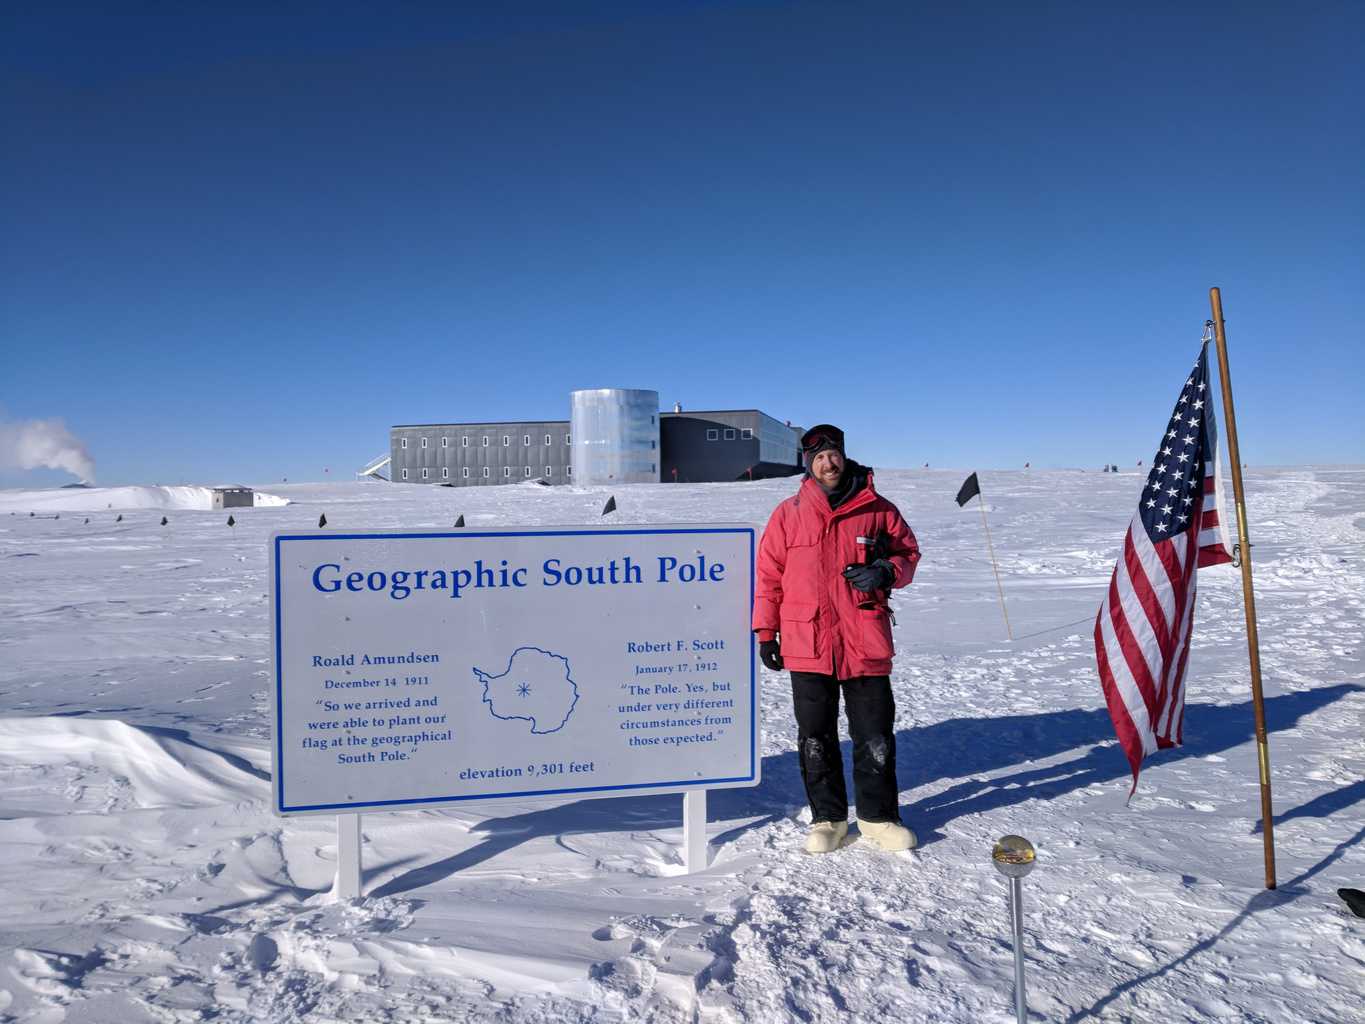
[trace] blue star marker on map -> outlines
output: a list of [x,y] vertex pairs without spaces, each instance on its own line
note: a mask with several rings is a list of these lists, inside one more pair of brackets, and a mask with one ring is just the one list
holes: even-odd
[[473,672],[484,688],[482,700],[488,706],[493,717],[504,720],[525,720],[530,722],[532,734],[546,734],[558,731],[567,723],[579,698],[577,686],[570,676],[569,661],[563,656],[534,647],[519,647],[512,653],[507,669],[501,674],[493,675],[474,667]]

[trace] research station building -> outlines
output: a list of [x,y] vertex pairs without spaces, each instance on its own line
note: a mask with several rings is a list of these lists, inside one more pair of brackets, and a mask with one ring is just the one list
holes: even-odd
[[390,427],[390,454],[373,462],[362,472],[372,475],[387,461],[392,482],[476,486],[517,483],[536,480],[545,484],[736,481],[791,475],[802,471],[799,449],[800,429],[755,409],[659,412],[657,391],[632,389],[585,389],[570,393],[570,419],[406,424]]

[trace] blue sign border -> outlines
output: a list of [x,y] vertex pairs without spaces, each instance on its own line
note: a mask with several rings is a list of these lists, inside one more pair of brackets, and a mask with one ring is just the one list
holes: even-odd
[[750,706],[753,712],[750,725],[750,768],[749,775],[707,779],[509,792],[492,794],[326,804],[285,806],[284,790],[282,618],[280,587],[282,546],[285,541],[333,541],[387,539],[410,539],[605,536],[619,535],[640,536],[715,534],[748,534],[749,542],[750,609],[754,604],[756,579],[756,532],[753,526],[686,528],[688,527],[588,529],[574,528],[513,531],[465,531],[333,533],[328,532],[276,534],[273,538],[274,579],[273,584],[275,640],[275,763],[273,767],[275,812],[279,815],[333,811],[345,813],[372,808],[400,808],[406,806],[432,806],[466,801],[650,790],[673,792],[758,783],[758,723],[759,711],[754,633],[750,630]]

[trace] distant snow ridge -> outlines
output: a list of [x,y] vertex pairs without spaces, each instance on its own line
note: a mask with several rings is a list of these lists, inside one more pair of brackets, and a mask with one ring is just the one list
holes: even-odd
[[[162,486],[158,485],[94,488],[0,491],[0,511],[96,511],[138,509],[142,508],[168,510],[210,511],[213,507],[213,487],[192,485]],[[255,507],[277,507],[289,504],[288,498],[257,491],[254,498]]]
[[473,673],[484,686],[483,702],[489,705],[490,713],[496,718],[507,720],[518,719],[530,721],[532,734],[545,734],[558,731],[566,724],[578,700],[578,689],[571,677],[568,658],[536,647],[520,647],[513,652],[506,671],[498,676],[486,673],[475,667]]
[[[268,783],[242,758],[203,747],[178,730],[139,728],[121,721],[63,717],[0,718],[0,767],[9,781],[0,799],[0,817],[30,814],[39,816],[83,811],[100,813],[133,808],[195,807],[264,800],[268,795]],[[54,801],[53,780],[60,780],[62,801]]]

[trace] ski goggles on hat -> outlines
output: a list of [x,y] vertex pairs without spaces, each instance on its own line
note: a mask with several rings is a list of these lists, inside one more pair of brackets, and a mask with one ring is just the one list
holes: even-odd
[[825,448],[834,448],[843,453],[844,448],[844,433],[838,428],[829,424],[821,424],[809,429],[801,438],[801,449],[804,454],[813,454]]

